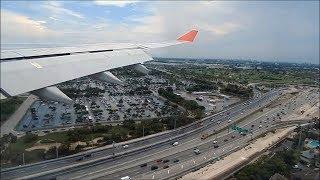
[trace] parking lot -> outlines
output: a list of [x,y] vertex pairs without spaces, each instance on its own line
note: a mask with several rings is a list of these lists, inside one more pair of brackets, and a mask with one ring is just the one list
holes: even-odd
[[[125,83],[123,86],[119,85],[115,85],[98,81],[88,78],[79,79],[59,85],[59,88],[63,90],[66,89],[73,89],[85,91],[89,88],[97,88],[105,91],[97,96],[87,96],[83,95],[74,98],[74,104],[66,104],[50,101],[52,102],[47,102],[39,100],[35,101],[21,120],[16,127],[16,131],[33,131],[50,129],[54,131],[58,128],[67,128],[97,123],[105,124],[120,123],[125,120],[146,120],[154,118],[171,116],[179,113],[178,109],[171,106],[162,99],[156,96],[157,89],[165,84],[167,80],[153,76],[143,77],[135,77],[135,78],[118,75]],[[143,88],[147,85],[145,79],[148,78],[148,89]]]

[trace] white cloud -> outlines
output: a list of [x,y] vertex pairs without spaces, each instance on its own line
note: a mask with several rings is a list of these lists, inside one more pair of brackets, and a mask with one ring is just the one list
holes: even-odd
[[52,30],[48,29],[44,24],[47,22],[39,20],[41,21],[34,20],[29,17],[4,9],[1,9],[1,35],[2,43],[6,43],[21,42],[22,38],[25,41],[29,40],[30,41],[36,41],[38,40],[47,38],[55,34]]
[[64,8],[60,2],[56,1],[47,1],[49,2],[45,2],[42,6],[44,9],[50,11],[50,13],[53,15],[50,17],[56,18],[60,16],[62,16],[66,15],[82,19],[85,17],[83,15],[77,12],[73,11],[69,9]]
[[219,36],[223,36],[232,33],[234,31],[241,30],[239,29],[243,26],[233,22],[227,22],[219,25],[214,26],[216,25],[203,24],[201,27],[201,28],[214,34],[215,35]]
[[46,24],[48,22],[44,21],[35,21],[41,24]]
[[121,0],[109,1],[100,1],[98,0],[93,2],[97,5],[110,6],[124,7],[131,4],[134,4],[140,1],[125,1]]
[[152,15],[147,16],[138,18],[132,16],[130,20],[134,22],[139,22],[131,29],[135,32],[140,33],[145,32],[143,33],[161,34],[167,38],[165,39],[171,39],[176,37],[180,33],[193,28],[197,29],[203,32],[204,31],[211,34],[211,36],[219,37],[220,36],[224,36],[242,29],[245,27],[245,20],[241,16],[241,14],[236,15],[238,16],[231,15],[234,10],[234,6],[229,6],[221,2],[192,2],[188,1],[182,2],[156,2],[151,5],[148,10]]
[[60,20],[54,17],[50,16],[49,19],[51,19],[55,21],[56,21]]

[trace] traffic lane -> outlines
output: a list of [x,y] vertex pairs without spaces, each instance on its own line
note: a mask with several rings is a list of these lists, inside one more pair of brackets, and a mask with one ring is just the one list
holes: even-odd
[[[190,168],[194,166],[199,162],[203,163],[207,161],[211,158],[216,158],[225,154],[226,154],[232,150],[242,146],[251,139],[251,137],[245,136],[244,138],[240,138],[236,140],[238,141],[233,141],[233,143],[227,143],[221,146],[224,147],[219,149],[214,149],[210,147],[206,149],[204,149],[205,153],[204,152],[202,156],[194,156],[194,158],[190,158],[189,157],[188,162],[181,162],[182,169],[181,167],[180,169],[180,162],[179,164],[169,168],[170,172],[174,172],[176,173],[183,170],[183,166],[184,164],[184,168]],[[154,172],[150,172],[149,174],[141,175],[137,177],[133,178],[134,179],[155,179],[153,178],[159,179],[171,177],[171,173],[170,175],[168,170],[161,170]],[[254,131],[254,137],[255,137],[266,132],[268,130],[263,131],[260,130]],[[177,169],[178,166],[178,170],[173,169],[175,168]],[[189,165],[189,167],[186,166]],[[197,159],[195,158],[198,157]]]
[[[160,148],[152,150],[155,152],[148,151],[148,154],[141,154],[143,153],[134,156],[130,156],[130,159],[126,158],[122,158],[117,161],[115,166],[115,164],[114,163],[108,164],[103,164],[100,166],[95,165],[95,166],[90,169],[81,170],[79,169],[75,172],[63,175],[58,178],[66,179],[70,179],[74,177],[79,178],[85,178],[83,179],[90,178],[87,176],[91,176],[98,173],[102,173],[106,171],[110,172],[111,171],[118,170],[126,164],[134,164],[134,163],[139,165],[142,162],[147,161],[147,163],[150,159],[154,159],[158,158],[162,154],[169,154],[175,152],[173,151],[178,151],[180,150],[176,148],[185,148],[190,145],[194,144],[199,140],[197,139],[193,139],[188,142],[182,144],[176,147],[172,147],[172,145],[168,146],[164,146]],[[171,149],[174,148],[176,149]]]
[[[54,168],[63,166],[64,163],[68,164],[71,160],[71,163],[75,163],[75,162],[79,156],[82,156],[80,155],[75,157],[68,159],[70,160],[66,159],[62,160],[64,161],[55,162],[51,162],[51,163],[46,165],[46,168],[40,168],[42,169],[41,172],[46,169],[52,169],[49,167],[53,166]],[[105,155],[105,153],[110,153],[110,151],[113,151],[109,149],[107,149],[105,150],[97,153],[100,153],[101,155]],[[28,169],[21,170],[20,173],[29,172],[30,169],[26,168]],[[39,168],[36,167],[30,167],[33,172]],[[106,152],[107,151],[109,150],[109,152]],[[159,138],[161,137],[156,137]],[[39,165],[42,166],[44,165]],[[12,173],[14,173],[13,171]],[[21,173],[20,175],[22,175]]]
[[[235,144],[240,147],[241,143],[241,142],[237,140],[240,139],[244,137],[238,133],[232,132],[225,135],[219,137],[214,140],[210,140],[202,145],[196,147],[202,151],[206,151],[210,149],[215,148],[216,145],[219,145],[223,147],[224,145],[229,144],[229,139],[230,141],[234,140]],[[132,167],[132,168],[124,170],[120,172],[117,172],[113,174],[109,174],[108,176],[104,176],[101,178],[110,178],[114,177],[123,176],[130,174],[130,175],[134,175],[138,173],[143,173],[142,170],[146,172],[146,168],[141,169],[140,167]],[[178,155],[176,154],[170,156],[163,159],[180,159],[180,162],[183,162],[183,160],[195,156],[193,150],[195,148],[191,148],[180,153]],[[150,165],[147,167],[150,167],[153,165],[158,165],[159,169],[160,169],[167,165],[170,165],[171,160],[167,163],[159,166],[159,163],[154,163],[154,161],[150,161],[152,162],[146,163]],[[214,144],[213,141],[218,141]],[[221,149],[222,148],[217,148],[217,150]],[[225,141],[225,139],[228,139],[228,141]],[[224,149],[221,150],[224,151]]]
[[259,120],[259,119],[258,118],[258,120]]
[[[83,173],[86,174],[86,173],[87,172]],[[197,137],[196,139],[198,139]],[[90,171],[91,171],[91,170],[90,169]],[[66,177],[65,176],[65,178],[66,178]]]
[[[192,161],[188,164],[194,165],[199,162],[203,162],[213,157],[218,157],[226,153],[232,149],[239,147],[244,144],[247,140],[252,139],[248,137],[246,137],[242,138],[241,135],[239,139],[235,139],[235,141],[221,144],[220,148],[213,148],[211,144],[206,144],[204,145],[209,147],[199,147],[200,150],[201,148],[203,153],[202,153],[199,155],[194,155],[192,151],[191,153],[191,157],[189,154],[189,158],[184,161],[180,161],[178,165],[183,164],[185,165],[185,168],[187,168],[186,164],[187,165],[186,161]],[[144,178],[149,179],[150,177],[142,175],[141,175],[138,177],[133,179],[142,179]],[[159,174],[156,178],[157,179],[159,178]],[[176,164],[171,164],[174,165]],[[181,171],[183,168],[182,166],[182,168]],[[211,150],[211,154],[210,152]]]
[[[179,162],[183,162],[188,159],[193,158],[196,156],[194,152],[194,148],[193,147],[190,149],[188,149],[178,153],[162,158],[161,157],[162,162],[158,161],[159,159],[153,160],[146,163],[146,164],[148,165],[143,167],[139,166],[130,167],[130,168],[103,176],[98,178],[99,179],[111,179],[113,178],[126,176],[128,175],[132,177],[138,174],[142,174],[146,172],[152,171],[151,168],[152,166],[156,166],[159,168],[157,169],[162,169],[167,166],[171,167],[170,166],[177,163],[178,162],[174,162],[175,158],[179,160]],[[212,142],[207,142],[207,143],[198,147],[201,151],[205,151],[212,148]],[[221,145],[222,147],[227,143],[221,140],[222,141]],[[218,148],[217,150],[222,149],[220,150],[224,151],[224,149]],[[225,138],[227,137],[223,137],[221,138]],[[164,160],[168,160],[168,162],[166,161]],[[141,164],[145,164],[145,163],[141,163]]]

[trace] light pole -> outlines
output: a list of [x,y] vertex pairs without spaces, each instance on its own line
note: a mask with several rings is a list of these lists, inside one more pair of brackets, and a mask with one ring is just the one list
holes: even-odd
[[115,141],[112,142],[113,150],[113,156],[115,156]]
[[144,127],[144,123],[143,125],[143,138],[145,133]]
[[23,152],[22,157],[23,165],[25,165],[25,156]]
[[58,158],[58,147],[56,147],[56,158]]

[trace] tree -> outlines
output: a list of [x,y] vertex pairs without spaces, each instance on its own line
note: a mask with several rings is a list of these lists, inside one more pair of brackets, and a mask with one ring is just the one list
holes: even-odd
[[50,148],[45,154],[45,159],[51,159],[56,158],[56,155],[57,147],[54,146]]
[[38,135],[30,133],[26,133],[25,137],[24,135],[23,138],[23,142],[26,143],[30,143],[34,142],[38,139]]
[[72,154],[71,153],[70,148],[70,144],[63,144],[59,146],[58,150],[59,156],[64,156]]
[[131,120],[125,120],[123,121],[123,125],[122,126],[127,129],[130,130],[134,130],[135,128],[135,122],[134,121],[130,119]]

